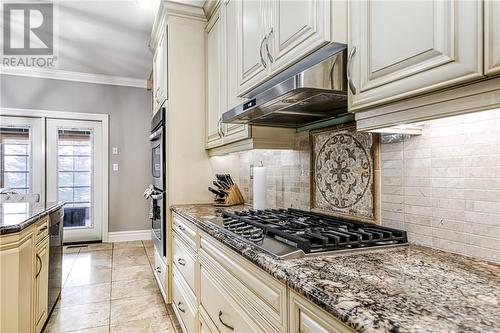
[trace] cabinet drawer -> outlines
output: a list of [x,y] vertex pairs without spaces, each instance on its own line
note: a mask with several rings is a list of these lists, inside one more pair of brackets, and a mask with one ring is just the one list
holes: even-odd
[[179,321],[183,326],[185,330],[189,333],[194,333],[196,325],[196,300],[194,295],[190,290],[189,286],[185,283],[181,275],[175,266],[173,268],[173,286],[172,305]]
[[354,333],[355,331],[317,306],[296,293],[291,291],[290,296],[290,333]]
[[201,263],[224,276],[224,286],[231,290],[230,294],[239,303],[246,304],[245,308],[246,312],[256,318],[258,317],[262,318],[262,322],[269,323],[266,327],[268,331],[276,331],[285,332],[287,327],[287,309],[286,286],[272,277],[267,273],[263,271],[206,234],[202,233],[200,254],[199,258]]
[[35,242],[37,243],[44,239],[48,234],[49,232],[49,216],[45,216],[38,221],[35,226]]
[[195,254],[193,250],[178,236],[178,233],[174,232],[173,243],[173,262],[176,267],[193,292],[195,291]]
[[174,213],[173,216],[173,229],[186,240],[189,244],[191,246],[196,249],[196,227],[190,222],[179,216],[178,214]]
[[168,284],[166,280],[168,275],[168,270],[166,265],[162,258],[158,253],[155,247],[154,254],[154,274],[158,284],[163,298],[166,300],[166,293],[165,291]]
[[200,303],[203,308],[217,328],[222,333],[230,333],[266,332],[245,314],[241,307],[230,298],[226,290],[216,281],[221,280],[221,277],[213,275],[203,266],[201,266],[201,282]]

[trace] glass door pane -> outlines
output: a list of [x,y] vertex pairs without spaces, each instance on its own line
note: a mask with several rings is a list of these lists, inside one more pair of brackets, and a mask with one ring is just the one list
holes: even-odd
[[29,126],[0,126],[0,188],[9,188],[21,193],[27,193],[32,192],[32,169],[30,137],[30,130]]
[[65,201],[64,214],[64,228],[93,228],[92,207],[92,131],[88,129],[59,128],[57,140],[58,190],[58,201]]

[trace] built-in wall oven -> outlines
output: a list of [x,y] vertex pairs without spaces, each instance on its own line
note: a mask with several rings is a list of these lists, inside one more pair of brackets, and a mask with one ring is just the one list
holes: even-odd
[[152,239],[159,254],[165,257],[166,253],[166,247],[165,243],[166,239],[166,172],[166,148],[165,150],[166,136],[166,110],[162,107],[154,116],[152,120],[150,140],[151,146],[151,164],[152,184],[153,188],[150,195],[151,201],[151,210],[150,215],[152,226]]

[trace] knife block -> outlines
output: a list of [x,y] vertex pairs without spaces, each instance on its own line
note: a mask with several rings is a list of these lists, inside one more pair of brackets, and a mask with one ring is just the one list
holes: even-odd
[[237,185],[235,184],[230,187],[227,191],[228,193],[229,194],[222,198],[218,196],[215,197],[214,201],[214,205],[217,206],[226,206],[224,207],[244,204],[244,199]]

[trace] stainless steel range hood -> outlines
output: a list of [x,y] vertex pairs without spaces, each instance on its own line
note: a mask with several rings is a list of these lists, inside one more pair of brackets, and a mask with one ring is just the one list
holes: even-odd
[[345,44],[330,43],[305,58],[245,95],[248,101],[224,113],[222,117],[224,123],[238,123],[264,126],[298,128],[310,124],[347,114],[347,88],[345,71],[346,67],[346,48]]

